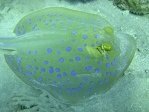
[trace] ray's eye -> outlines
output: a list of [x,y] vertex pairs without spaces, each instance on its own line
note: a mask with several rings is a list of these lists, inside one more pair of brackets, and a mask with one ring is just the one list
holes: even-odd
[[112,50],[112,46],[110,44],[106,43],[103,43],[105,44],[101,44],[103,45],[101,46],[103,50],[107,51],[111,51]]
[[102,54],[107,51],[111,51],[112,49],[112,45],[108,43],[105,43],[101,44],[101,45],[96,47],[97,50]]

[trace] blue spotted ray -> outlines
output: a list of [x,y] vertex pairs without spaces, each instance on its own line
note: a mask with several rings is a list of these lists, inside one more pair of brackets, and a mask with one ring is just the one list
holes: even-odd
[[116,33],[113,28],[105,19],[98,15],[83,12],[64,8],[60,7],[52,7],[36,11],[26,16],[18,22],[15,28],[14,32],[17,36],[14,38],[0,38],[0,49],[4,54],[7,64],[18,77],[27,84],[33,87],[43,89],[47,91],[57,99],[62,102],[74,104],[88,99],[95,94],[101,94],[105,92],[111,88],[116,81],[122,76],[124,72],[130,64],[135,52],[136,47],[135,42],[133,38],[126,34],[120,33]]

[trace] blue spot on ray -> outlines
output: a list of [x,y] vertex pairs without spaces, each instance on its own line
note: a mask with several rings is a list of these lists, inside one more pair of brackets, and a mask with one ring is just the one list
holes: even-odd
[[28,71],[24,73],[26,74],[25,75],[31,76],[32,74],[33,76],[33,73],[29,71]]
[[43,64],[48,65],[50,63],[48,61],[44,61]]
[[117,75],[116,71],[108,71],[107,70],[106,75],[111,76],[116,76]]
[[26,32],[24,26],[21,26],[20,25],[18,34],[21,35],[25,33]]
[[78,48],[78,51],[82,52],[83,50],[83,48]]
[[55,68],[55,72],[60,72],[60,68]]
[[32,55],[30,54],[36,55],[37,54],[37,50],[32,50],[34,51],[28,50],[27,49],[27,54]]
[[85,69],[86,71],[90,71],[94,68],[93,67],[89,65],[90,66],[86,66]]
[[49,73],[52,74],[54,71],[53,67],[50,67],[49,69]]
[[72,48],[69,46],[66,48],[67,53],[68,52],[70,52]]
[[64,61],[64,58],[60,58],[59,61],[61,63],[65,62]]
[[33,32],[34,31],[39,30],[38,26],[36,25],[38,24],[34,24],[32,27]]
[[41,73],[47,72],[46,71],[46,69],[44,68],[40,68]]
[[32,20],[29,18],[28,20],[27,18],[27,23],[30,24],[32,24]]
[[62,73],[63,76],[67,76],[67,73],[65,72]]
[[71,74],[72,76],[76,76],[78,74],[73,70],[72,69]]
[[17,59],[17,63],[20,64],[22,60],[21,57],[18,57]]
[[101,66],[102,65],[102,61],[98,61],[98,65]]
[[116,65],[118,63],[118,59],[117,58],[113,58],[115,59],[111,62],[111,65]]
[[82,59],[78,56],[76,56],[75,59],[76,61],[80,61]]
[[37,80],[37,81],[42,82],[43,80],[43,78],[42,77],[38,77]]
[[75,35],[73,36],[77,35],[77,32],[76,31],[72,31],[72,35]]
[[106,55],[106,59],[109,60],[110,59],[109,55]]
[[85,34],[83,34],[82,38],[85,39],[87,39],[89,37]]
[[27,54],[31,54],[31,50],[27,50]]
[[47,53],[50,54],[52,53],[52,49],[51,48],[47,48]]
[[98,81],[99,85],[107,84],[109,81],[109,79],[107,78],[103,79],[101,79]]
[[57,78],[59,79],[63,77],[62,76],[61,74],[57,74]]
[[108,71],[107,70],[106,75],[111,76],[112,74],[112,72]]
[[99,34],[96,34],[95,37],[96,38],[98,39],[100,36]]
[[35,50],[31,53],[35,55],[37,54],[37,50]]
[[26,69],[28,70],[32,69],[32,66],[30,65],[26,65]]
[[98,69],[97,67],[95,70],[95,73],[99,73],[100,71],[99,67]]
[[106,68],[110,68],[110,63],[106,63]]

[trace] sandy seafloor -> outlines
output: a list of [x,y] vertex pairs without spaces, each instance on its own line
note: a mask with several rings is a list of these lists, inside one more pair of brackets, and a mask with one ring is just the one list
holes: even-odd
[[45,91],[34,90],[30,87],[25,84],[18,78],[15,75],[9,68],[6,63],[2,54],[0,56],[0,112],[149,112],[149,41],[148,43],[149,37],[149,16],[139,16],[133,15],[126,11],[119,10],[116,6],[113,5],[112,1],[104,0],[99,0],[91,2],[85,3],[78,2],[72,3],[63,0],[60,2],[57,0],[0,0],[0,37],[14,35],[12,32],[17,22],[24,16],[30,12],[39,9],[46,7],[53,6],[61,6],[81,10],[88,12],[95,13],[101,15],[107,19],[114,27],[116,31],[121,31],[127,33],[131,35],[136,39],[137,45],[137,50],[133,60],[129,68],[125,71],[125,75],[106,93],[102,95],[99,95],[92,99],[92,100],[81,105],[73,106],[62,104],[56,101],[49,95]]

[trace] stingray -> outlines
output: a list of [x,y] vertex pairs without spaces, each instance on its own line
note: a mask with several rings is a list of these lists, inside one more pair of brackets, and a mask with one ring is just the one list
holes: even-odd
[[128,67],[132,60],[134,56],[136,48],[136,44],[134,39],[129,35],[115,31],[113,26],[104,18],[99,15],[84,12],[65,8],[61,7],[52,7],[50,8],[42,9],[31,13],[21,19],[16,26],[14,30],[16,37],[14,38],[0,38],[0,48],[10,69],[24,82],[29,85],[33,87],[45,90],[50,94],[56,99],[62,102],[67,103],[74,104],[88,100],[92,96],[96,94],[103,94],[107,91],[122,77],[124,72]]

